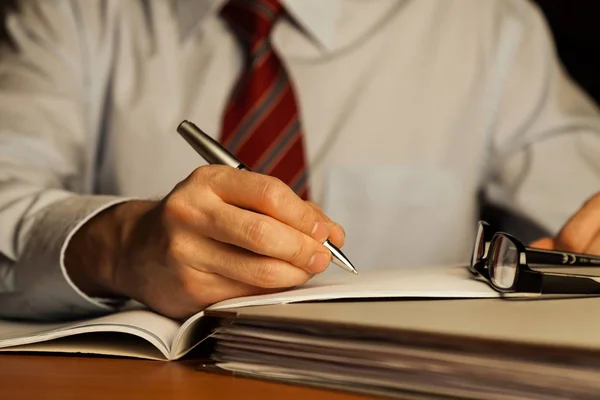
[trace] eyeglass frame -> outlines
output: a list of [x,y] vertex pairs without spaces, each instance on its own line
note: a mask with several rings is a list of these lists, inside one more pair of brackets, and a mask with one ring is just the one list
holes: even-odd
[[[482,272],[478,266],[485,266],[489,249],[490,244],[492,239],[494,235],[497,231],[488,223],[486,221],[480,220],[478,223],[478,228],[473,249],[472,252],[470,262],[469,269],[472,273],[477,274]],[[479,246],[483,245],[482,254],[476,258],[476,252]],[[480,242],[483,240],[482,244]]]
[[[479,221],[478,231],[471,259],[470,268],[471,272],[482,277],[497,291],[504,294],[515,293],[554,294],[600,294],[600,283],[591,276],[576,274],[536,271],[529,266],[533,265],[547,268],[560,267],[564,268],[573,267],[600,267],[600,257],[592,255],[561,251],[539,249],[526,246],[509,233],[492,230],[490,225],[484,221]],[[508,287],[499,286],[494,281],[490,272],[492,266],[491,262],[492,258],[488,256],[492,251],[500,237],[509,240],[515,247],[518,254],[517,263],[512,285]],[[475,254],[483,238],[483,251],[481,257],[475,258]],[[533,258],[533,262],[528,262],[528,257]]]

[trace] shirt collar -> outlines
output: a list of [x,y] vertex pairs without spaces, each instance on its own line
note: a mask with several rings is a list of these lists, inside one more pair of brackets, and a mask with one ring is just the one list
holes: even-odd
[[[332,49],[336,23],[341,12],[342,0],[281,0],[281,3],[286,9],[290,15],[301,27],[304,31],[326,49]],[[180,32],[184,37],[190,32],[192,25],[196,25],[201,19],[202,14],[206,15],[207,11],[217,12],[227,0],[215,0],[210,4],[203,1],[193,0],[176,0],[176,5],[180,26]]]
[[342,0],[281,0],[281,2],[296,21],[306,32],[321,44],[324,48],[331,48],[333,44],[334,35],[336,23],[340,14]]

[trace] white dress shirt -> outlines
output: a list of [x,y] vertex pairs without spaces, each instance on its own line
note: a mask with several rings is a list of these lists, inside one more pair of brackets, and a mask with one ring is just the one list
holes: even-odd
[[[497,202],[555,231],[600,187],[600,117],[589,99],[566,77],[557,60],[549,32],[539,11],[525,0],[285,0],[291,19],[282,19],[273,30],[272,41],[287,66],[297,94],[307,148],[311,189],[315,200],[348,232],[344,251],[359,269],[435,265],[468,261],[477,217],[477,193],[483,188]],[[23,2],[21,14],[9,18],[9,31],[20,52],[4,52],[0,59],[0,316],[46,319],[83,316],[111,311],[111,305],[86,296],[69,281],[62,257],[70,236],[93,215],[124,198],[161,198],[204,161],[174,132],[181,119],[189,119],[217,138],[227,98],[242,67],[241,47],[217,13],[222,1],[174,0],[44,0]]]

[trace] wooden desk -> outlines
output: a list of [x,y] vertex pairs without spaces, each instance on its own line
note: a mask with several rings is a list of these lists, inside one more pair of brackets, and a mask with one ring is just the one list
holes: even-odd
[[179,399],[184,398],[208,400],[234,399],[247,400],[255,399],[318,400],[358,400],[366,397],[304,387],[271,383],[252,379],[247,379],[200,372],[195,370],[196,361],[192,360],[173,362],[166,362],[86,356],[35,355],[8,354],[0,356],[0,399],[45,399],[49,398],[72,399]]

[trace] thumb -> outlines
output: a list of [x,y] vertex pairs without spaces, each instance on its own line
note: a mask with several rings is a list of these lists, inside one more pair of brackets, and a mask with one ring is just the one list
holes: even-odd
[[543,237],[531,243],[530,246],[531,247],[548,250],[553,250],[557,247],[556,246],[555,240],[549,237]]

